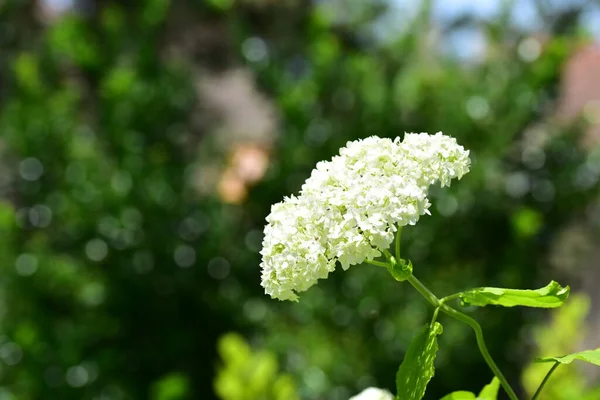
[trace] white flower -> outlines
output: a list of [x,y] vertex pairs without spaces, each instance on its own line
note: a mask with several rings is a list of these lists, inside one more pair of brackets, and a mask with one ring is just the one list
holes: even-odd
[[320,207],[313,207],[305,198],[291,197],[272,206],[271,213],[267,218],[268,224],[265,229],[265,237],[262,250],[263,260],[261,264],[262,270],[262,284],[266,292],[273,297],[283,300],[294,300],[298,297],[293,293],[307,290],[320,278],[326,278],[329,272],[335,270],[335,259],[327,256],[327,237],[328,231],[323,225],[329,221],[326,210]]
[[427,195],[429,186],[438,181],[444,186],[449,185],[452,178],[461,178],[469,169],[468,152],[456,143],[455,139],[441,134],[431,135],[422,134],[405,134],[404,141],[373,137],[348,143],[331,161],[320,162],[302,187],[299,197],[291,197],[273,206],[267,221],[262,252],[262,285],[268,295],[283,300],[297,300],[297,293],[306,290],[333,271],[337,261],[345,269],[381,255],[380,250],[388,248],[398,227],[415,224],[422,214],[428,214],[430,205]]
[[364,390],[364,391],[359,394],[350,398],[349,400],[393,400],[394,397],[389,391],[377,388],[371,387]]
[[415,133],[406,134],[401,145],[405,148],[410,155],[419,166],[415,171],[419,170],[421,174],[421,183],[428,185],[440,181],[442,186],[449,186],[452,178],[460,178],[469,171],[470,160],[469,159],[469,151],[465,151],[463,147],[457,144],[456,139],[438,132],[434,135],[430,135],[426,133],[413,134]]

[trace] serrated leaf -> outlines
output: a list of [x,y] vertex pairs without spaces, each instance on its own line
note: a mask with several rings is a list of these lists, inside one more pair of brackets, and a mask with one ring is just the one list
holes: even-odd
[[491,383],[485,386],[479,394],[477,398],[479,400],[497,400],[497,398],[500,386],[500,381],[496,378],[498,377],[494,377]]
[[435,322],[431,325],[426,325],[412,341],[408,349],[404,359],[398,370],[396,378],[397,390],[396,400],[420,400],[424,396],[427,384],[434,375],[434,362],[438,348],[437,340],[437,336],[444,332],[441,323]]
[[558,362],[562,364],[569,364],[575,360],[579,360],[594,364],[600,367],[600,348],[593,350],[587,350],[570,354],[560,357],[549,357],[539,358],[534,361],[540,363],[545,362]]
[[506,307],[521,306],[541,308],[555,308],[560,306],[565,302],[569,295],[570,290],[569,286],[561,287],[556,281],[552,281],[546,286],[536,290],[524,290],[487,287],[472,289],[461,293],[460,297],[463,305],[483,306],[492,305],[496,305]]

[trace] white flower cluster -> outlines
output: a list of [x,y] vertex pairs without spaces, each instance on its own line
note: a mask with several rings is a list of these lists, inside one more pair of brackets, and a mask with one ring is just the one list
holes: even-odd
[[306,290],[333,271],[338,260],[345,271],[349,266],[381,256],[380,249],[388,249],[398,227],[415,224],[421,215],[428,214],[429,202],[427,196],[429,186],[438,181],[444,186],[448,186],[452,178],[460,178],[469,171],[469,153],[452,138],[439,132],[435,135],[406,133],[404,140],[372,137],[348,143],[331,161],[319,162],[297,197],[293,196],[273,206],[267,220],[262,252],[262,285],[268,295],[283,300],[297,300],[297,293]]
[[371,387],[364,390],[359,394],[350,398],[349,400],[393,400],[394,397],[389,391],[377,388]]

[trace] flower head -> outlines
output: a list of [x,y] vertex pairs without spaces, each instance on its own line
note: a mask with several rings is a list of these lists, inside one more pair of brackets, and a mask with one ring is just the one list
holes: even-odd
[[371,387],[366,389],[359,394],[350,398],[349,400],[393,400],[394,397],[389,391],[377,388]]
[[440,133],[434,135],[422,134],[406,134],[404,140],[372,137],[348,143],[331,161],[320,162],[302,187],[299,196],[287,198],[273,206],[267,220],[262,252],[262,285],[268,295],[283,300],[297,300],[297,293],[306,290],[335,269],[335,264],[339,261],[343,269],[381,256],[380,250],[388,248],[398,227],[415,224],[422,214],[428,214],[430,204],[427,195],[429,186],[438,181],[444,186],[449,185],[452,178],[460,178],[469,170],[468,152],[453,139]]

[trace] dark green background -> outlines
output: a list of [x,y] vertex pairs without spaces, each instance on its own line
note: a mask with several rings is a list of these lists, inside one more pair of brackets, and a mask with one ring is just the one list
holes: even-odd
[[[446,132],[472,151],[472,172],[448,189],[431,188],[432,216],[423,218],[417,226],[405,229],[403,254],[413,260],[415,275],[440,296],[473,286],[540,287],[552,279],[573,284],[578,273],[552,270],[548,255],[559,233],[574,221],[587,218],[597,191],[597,157],[581,144],[579,122],[567,127],[556,122],[555,113],[563,64],[588,39],[579,26],[580,7],[545,9],[541,53],[534,61],[523,60],[517,49],[528,33],[511,22],[509,6],[487,21],[463,17],[441,23],[431,18],[428,1],[411,21],[398,14],[404,29],[381,37],[374,28],[386,14],[386,2],[346,2],[333,15],[322,4],[296,0],[125,1],[86,1],[61,16],[45,17],[33,0],[0,1],[0,189],[4,200],[0,208],[0,399],[151,399],[155,382],[175,372],[189,379],[188,399],[210,399],[217,360],[215,340],[231,329],[243,333],[255,346],[275,351],[306,399],[345,399],[369,384],[393,389],[395,371],[412,336],[431,315],[426,303],[407,285],[394,282],[385,270],[361,265],[333,275],[302,296],[299,304],[269,300],[260,288],[260,234],[271,205],[298,189],[318,160],[331,158],[347,141],[372,135],[395,137],[406,132]],[[268,138],[269,170],[240,204],[226,204],[210,186],[199,192],[194,165],[224,167],[234,138],[198,88],[204,79],[244,67],[256,89],[271,104],[274,132]],[[491,379],[468,328],[445,319],[437,371],[426,398],[434,399],[457,389],[477,391]],[[466,310],[482,321],[491,352],[516,387],[531,345],[520,328],[546,315],[513,309]],[[485,54],[476,60],[462,60],[443,46],[443,38],[460,29],[476,29],[488,40]],[[248,43],[265,44],[267,51],[248,59]],[[468,104],[479,106],[479,114],[468,113]]]

